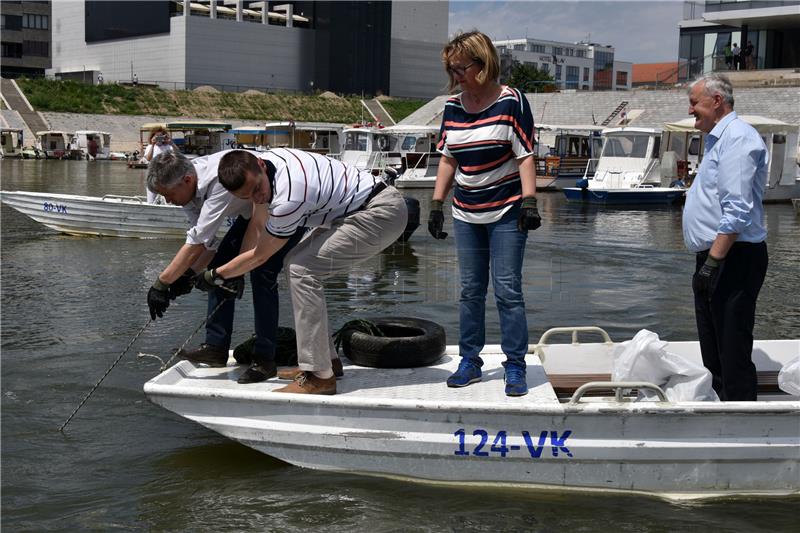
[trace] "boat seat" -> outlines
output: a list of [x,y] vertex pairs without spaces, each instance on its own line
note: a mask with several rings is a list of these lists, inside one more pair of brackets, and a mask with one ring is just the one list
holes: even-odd
[[[570,396],[574,393],[576,389],[588,382],[601,381],[611,381],[611,374],[595,373],[588,373],[586,374],[548,374],[548,378],[554,390],[558,396]],[[757,374],[758,383],[757,388],[758,393],[784,393],[778,386],[778,375],[779,371],[759,371]],[[586,396],[601,396],[607,394],[602,391],[588,391]]]

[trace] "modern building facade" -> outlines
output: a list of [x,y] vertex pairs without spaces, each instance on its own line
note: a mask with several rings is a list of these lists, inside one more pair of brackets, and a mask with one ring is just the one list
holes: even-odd
[[97,80],[100,74],[104,82],[129,82],[136,76],[139,83],[152,82],[168,88],[190,89],[207,84],[223,90],[238,90],[246,87],[290,91],[330,90],[338,93],[428,98],[441,93],[447,81],[438,55],[447,38],[448,2],[357,1],[329,2],[273,2],[238,0],[217,0],[209,2],[75,0],[53,3],[53,63],[48,73],[58,77]]
[[726,61],[727,48],[736,44],[741,47],[751,42],[754,50],[750,66],[754,69],[779,69],[800,67],[800,0],[707,0],[684,2],[684,20],[679,23],[680,34],[678,56],[681,67],[678,73],[679,81],[691,79],[702,73],[733,68],[733,64]]
[[493,41],[501,57],[502,67],[507,70],[514,61],[534,67],[538,70],[549,73],[553,77],[558,88],[564,90],[627,90],[631,88],[632,80],[632,63],[615,60],[613,47],[591,43],[568,43],[525,38]]
[[29,77],[42,76],[51,65],[51,7],[50,2],[35,1],[11,1],[3,0],[0,6],[2,53],[0,60],[0,68],[3,77],[12,78],[24,75]]

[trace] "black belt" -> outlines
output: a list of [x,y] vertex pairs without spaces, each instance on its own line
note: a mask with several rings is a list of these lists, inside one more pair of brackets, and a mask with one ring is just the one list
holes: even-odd
[[389,186],[384,182],[380,180],[373,188],[371,192],[368,196],[364,201],[360,209],[366,208],[367,204],[373,199],[386,189]]

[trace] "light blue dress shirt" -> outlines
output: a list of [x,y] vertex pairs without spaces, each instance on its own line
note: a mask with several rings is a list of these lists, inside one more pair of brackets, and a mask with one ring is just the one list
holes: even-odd
[[767,181],[769,158],[768,151],[758,132],[751,126],[739,118],[735,112],[731,112],[720,120],[706,137],[704,155],[693,184],[687,192],[683,216],[683,234],[686,247],[693,252],[708,251],[718,234],[738,234],[737,241],[758,243],[765,240],[767,234],[764,222],[763,196]]

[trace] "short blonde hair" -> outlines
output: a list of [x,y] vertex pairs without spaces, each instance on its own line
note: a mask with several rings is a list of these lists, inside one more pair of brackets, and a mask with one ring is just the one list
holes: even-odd
[[449,78],[448,91],[452,92],[458,84],[453,75],[447,68],[451,59],[455,56],[464,56],[480,64],[482,68],[476,77],[477,82],[482,85],[490,81],[497,81],[500,74],[500,63],[497,51],[489,37],[476,30],[457,34],[443,49],[441,54],[442,60]]

